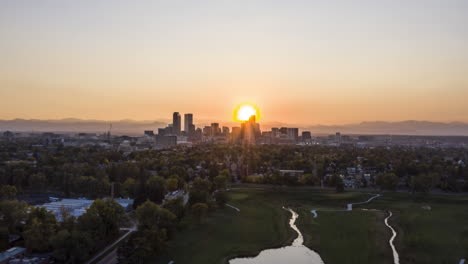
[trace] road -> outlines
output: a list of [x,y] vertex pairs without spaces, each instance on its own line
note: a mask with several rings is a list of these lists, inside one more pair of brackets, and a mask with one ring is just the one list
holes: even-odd
[[[93,263],[112,248],[115,246],[124,239],[128,237],[132,232],[136,231],[136,226],[135,226],[131,228],[120,228],[121,231],[128,231],[113,243],[102,250],[92,258],[85,263],[86,264],[91,264]],[[111,252],[107,255],[107,256],[97,263],[116,263],[116,250],[115,250]],[[101,262],[105,260],[107,262]],[[115,262],[111,261],[115,260]],[[110,255],[111,257],[108,256]]]

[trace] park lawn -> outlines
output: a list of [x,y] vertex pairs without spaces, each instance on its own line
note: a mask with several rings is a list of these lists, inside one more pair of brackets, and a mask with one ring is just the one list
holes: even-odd
[[348,201],[360,201],[370,196],[357,193],[350,193],[336,194],[332,192],[306,189],[286,188],[267,188],[263,190],[252,188],[242,188],[228,191],[229,204],[237,207],[242,211],[238,212],[231,208],[227,207],[219,209],[212,213],[200,224],[195,223],[192,219],[188,218],[189,225],[178,233],[170,243],[167,252],[156,261],[156,263],[168,263],[171,259],[178,263],[226,263],[229,258],[240,256],[254,256],[264,249],[272,248],[289,245],[296,236],[295,232],[289,227],[288,222],[291,215],[281,207],[286,206],[294,208],[298,207],[305,203],[323,207],[344,208]]
[[219,209],[212,213],[199,225],[191,220],[189,226],[177,234],[176,238],[169,243],[169,247],[166,254],[160,258],[157,262],[166,264],[169,260],[173,260],[177,263],[190,263],[194,264],[219,263],[226,263],[229,258],[236,256],[255,256],[263,249],[283,246],[292,242],[296,235],[288,226],[288,220],[290,217],[290,213],[278,206],[256,196],[255,194],[234,191],[228,194],[231,199],[229,203],[239,208],[240,212],[228,207]]
[[[304,236],[306,246],[318,252],[326,263],[393,263],[393,258],[388,242],[392,232],[384,225],[384,219],[387,215],[386,210],[390,209],[394,214],[389,223],[397,230],[398,234],[395,242],[402,263],[457,263],[462,258],[468,258],[468,197],[453,195],[411,195],[407,193],[385,193],[368,204],[355,206],[353,212],[339,211],[318,211],[319,217],[314,219],[310,209],[334,210],[346,208],[347,203],[364,201],[371,197],[369,193],[349,192],[337,194],[332,191],[302,188],[280,188],[276,187],[256,188],[242,187],[228,192],[229,203],[239,208],[240,212],[227,207],[212,212],[200,225],[188,219],[189,225],[179,232],[170,243],[166,254],[158,259],[155,263],[166,263],[170,260],[180,263],[227,263],[228,259],[236,256],[257,255],[261,250],[290,244],[296,235],[287,224],[290,214],[281,207],[290,207],[299,213],[297,224]],[[380,211],[365,211],[361,208],[376,208]],[[431,206],[431,210],[422,209],[425,204]]]
[[308,209],[303,208],[299,211],[298,226],[304,237],[304,244],[308,247],[319,253],[325,263],[357,264],[374,263],[393,263],[393,259],[391,250],[387,242],[391,235],[389,231],[383,222],[384,216],[384,212],[362,211],[318,211],[318,217],[315,219]]
[[[367,207],[385,210],[389,209],[396,215],[390,219],[389,223],[397,229],[398,235],[396,239],[396,246],[400,256],[400,263],[438,263],[443,264],[458,263],[461,258],[468,258],[468,197],[459,195],[426,194],[428,195],[418,194],[412,195],[408,193],[384,193],[384,195],[376,199]],[[430,206],[430,210],[424,209],[423,206]]]

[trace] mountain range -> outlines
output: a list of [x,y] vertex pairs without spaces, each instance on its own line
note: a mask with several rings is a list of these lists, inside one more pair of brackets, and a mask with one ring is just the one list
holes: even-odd
[[[458,122],[448,122],[450,123],[409,120],[407,121],[392,122],[378,121],[370,121],[353,124],[335,125],[295,125],[278,122],[262,122],[260,127],[264,130],[268,130],[272,127],[298,127],[302,130],[310,130],[314,135],[327,134],[332,134],[339,131],[343,134],[381,134],[404,135],[453,136],[468,136],[468,123]],[[118,135],[142,135],[144,130],[156,130],[167,125],[171,120],[148,120],[144,121],[126,120],[113,121],[91,120],[87,120],[72,118],[52,120],[26,119],[0,120],[0,131],[31,132],[60,132],[75,133],[79,132],[96,133],[102,133],[107,132],[112,124],[111,133]],[[221,125],[234,126],[237,124],[229,121]],[[202,124],[196,124],[200,127],[204,125],[209,125],[209,122],[202,122]]]

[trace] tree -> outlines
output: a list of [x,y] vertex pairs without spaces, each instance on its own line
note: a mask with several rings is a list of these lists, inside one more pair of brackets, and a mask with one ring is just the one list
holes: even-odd
[[96,243],[97,248],[101,247],[109,241],[113,239],[118,235],[120,223],[122,222],[124,213],[124,208],[115,201],[111,199],[96,199],[87,211],[82,215],[78,219],[77,227],[79,231],[88,233]]
[[16,187],[15,186],[7,185],[3,185],[0,189],[0,198],[5,199],[12,199],[16,197],[17,191]]
[[26,220],[28,205],[24,202],[20,202],[16,200],[11,201],[0,201],[0,220],[3,226],[7,226],[10,233],[15,233],[18,229],[22,222]]
[[193,182],[192,186],[189,193],[189,202],[190,204],[201,203],[207,203],[210,195],[211,183],[207,180],[199,178],[196,178]]
[[433,178],[434,174],[431,174],[421,173],[419,174],[411,177],[410,181],[410,185],[413,193],[417,191],[423,192],[425,193],[429,191],[433,186]]
[[182,197],[178,197],[178,198],[168,200],[164,203],[163,207],[171,212],[179,219],[184,215],[184,202]]
[[226,176],[222,175],[219,175],[214,178],[214,185],[217,190],[222,190],[226,188],[226,186],[228,179]]
[[208,210],[208,205],[204,203],[195,203],[191,208],[192,213],[195,217],[199,223],[201,222],[203,218],[206,214]]
[[386,190],[395,190],[397,187],[399,182],[399,178],[393,173],[384,173],[386,174],[381,174],[377,175],[376,182],[376,183],[381,189]]
[[342,179],[340,178],[342,177],[338,177],[336,183],[336,191],[337,193],[341,193],[344,192],[344,183]]
[[29,179],[29,186],[39,190],[43,190],[47,185],[47,179],[44,173],[36,173],[36,174],[32,174]]
[[25,244],[28,249],[34,251],[43,252],[48,250],[50,246],[49,242],[49,238],[53,236],[55,233],[57,223],[54,215],[46,210],[45,208],[33,207],[30,212],[27,219],[26,224],[25,230],[23,234],[25,240]]
[[139,206],[136,210],[137,219],[139,224],[139,230],[143,231],[151,229],[164,228],[168,229],[172,227],[176,218],[174,214],[168,210],[160,207],[156,204],[150,201],[146,201],[146,202]]
[[224,207],[228,199],[226,192],[222,191],[217,191],[214,195],[216,202],[220,208]]
[[122,195],[128,197],[135,197],[136,185],[136,183],[134,179],[132,178],[127,178],[123,184],[122,187]]
[[146,182],[147,197],[152,201],[156,203],[161,203],[167,191],[166,188],[166,184],[165,179],[159,176],[151,176]]
[[305,174],[303,175],[302,176],[300,182],[305,185],[318,185],[320,182],[319,178],[316,176],[312,174]]
[[89,258],[93,243],[91,238],[88,233],[75,230],[71,232],[65,229],[52,236],[50,240],[50,243],[54,249],[54,257],[63,262],[67,261],[70,263],[80,263]]
[[177,178],[173,177],[172,177],[168,179],[167,178],[166,183],[167,189],[171,192],[172,192],[178,189],[179,180]]

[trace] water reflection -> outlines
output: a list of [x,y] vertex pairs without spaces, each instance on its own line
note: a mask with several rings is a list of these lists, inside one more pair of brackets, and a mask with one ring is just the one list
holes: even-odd
[[294,230],[298,233],[298,237],[293,241],[292,245],[276,249],[270,249],[262,251],[258,256],[251,258],[239,258],[233,259],[228,262],[231,264],[282,264],[286,263],[291,264],[322,264],[324,263],[320,257],[315,251],[311,250],[303,245],[303,237],[301,233],[295,224],[296,219],[298,218],[298,214],[292,210],[288,208],[284,208],[292,213],[292,216],[289,222],[289,224],[293,230]]

